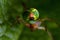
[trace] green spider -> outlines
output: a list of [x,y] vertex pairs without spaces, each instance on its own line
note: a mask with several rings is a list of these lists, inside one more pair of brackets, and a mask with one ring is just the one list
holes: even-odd
[[48,18],[40,19],[39,18],[39,14],[38,10],[34,8],[30,8],[30,9],[25,11],[22,15],[23,19],[20,19],[20,21],[22,21],[27,27],[31,29],[31,31],[33,31],[37,29],[47,30],[47,28],[42,26],[41,27],[42,22],[46,21],[44,20],[50,20]]
[[22,15],[23,19],[18,17],[18,20],[22,23],[27,27],[30,28],[31,31],[33,31],[37,29],[43,30],[46,31],[51,38],[51,40],[53,40],[52,34],[50,32],[47,28],[48,27],[41,26],[42,23],[46,20],[52,20],[48,18],[47,17],[42,19],[39,19],[39,14],[38,10],[34,8],[30,8],[29,10],[25,11]]

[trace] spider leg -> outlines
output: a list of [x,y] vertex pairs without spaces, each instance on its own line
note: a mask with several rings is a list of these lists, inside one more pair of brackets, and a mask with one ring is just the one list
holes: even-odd
[[41,27],[43,26],[36,28],[42,30],[47,31],[47,28],[45,27]]
[[46,28],[44,27],[38,27],[38,29],[42,30],[46,30]]

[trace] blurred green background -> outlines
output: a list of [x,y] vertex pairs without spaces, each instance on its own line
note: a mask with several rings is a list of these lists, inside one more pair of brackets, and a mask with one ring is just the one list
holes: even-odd
[[[0,0],[0,40],[52,40],[51,38],[53,38],[53,40],[58,40],[60,40],[60,0]],[[22,22],[21,24],[20,22],[20,25],[17,21],[16,17],[19,16],[22,18],[22,14],[24,11],[24,5],[23,7],[22,2],[25,3],[26,7],[29,8],[36,8],[40,13],[40,18],[42,18],[47,17],[52,19],[52,21],[48,22],[50,21],[46,21],[46,23],[44,24],[46,24],[49,31],[51,32],[52,36],[53,37],[50,37],[46,31],[41,30],[37,30],[33,32],[30,31],[29,28],[25,27]]]

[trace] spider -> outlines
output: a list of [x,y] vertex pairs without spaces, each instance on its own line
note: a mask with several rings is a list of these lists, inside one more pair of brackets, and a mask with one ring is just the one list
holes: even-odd
[[51,38],[51,40],[53,40],[52,34],[50,32],[47,28],[46,26],[41,26],[42,23],[46,20],[50,20],[51,22],[51,19],[47,18],[48,17],[41,19],[39,18],[39,14],[38,10],[34,8],[30,8],[29,10],[25,11],[22,15],[23,18],[17,17],[18,21],[18,22],[22,23],[32,31],[32,32],[36,30],[36,29],[41,30],[42,30],[46,31]]
[[23,19],[18,17],[18,20],[22,22],[22,24],[23,22],[25,26],[29,28],[30,28],[31,31],[33,31],[37,29],[39,29],[47,31],[47,28],[40,25],[46,20],[50,20],[50,19],[46,17],[47,18],[39,19],[39,14],[38,10],[34,8],[30,8],[30,9],[26,11],[22,14],[23,18]]

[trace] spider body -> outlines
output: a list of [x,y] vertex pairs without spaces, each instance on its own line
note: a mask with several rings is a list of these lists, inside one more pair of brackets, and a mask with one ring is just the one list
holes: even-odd
[[[26,24],[27,27],[29,27],[31,29],[31,31],[36,30],[36,29],[43,29],[39,27],[41,26],[41,21],[37,21],[38,18],[39,18],[39,13],[37,9],[34,8],[30,8],[29,10],[26,11],[26,12],[24,12],[23,17],[24,20],[27,22]],[[27,14],[25,15],[25,14]],[[26,16],[27,15],[27,16]],[[25,18],[24,18],[25,17]],[[45,30],[45,29],[44,30]]]

